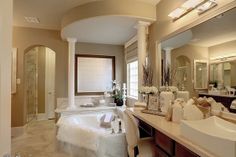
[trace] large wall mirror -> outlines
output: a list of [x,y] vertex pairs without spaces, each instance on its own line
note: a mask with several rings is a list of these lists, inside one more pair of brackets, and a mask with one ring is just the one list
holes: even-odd
[[214,83],[218,91],[219,90],[227,89],[225,87],[236,88],[236,79],[235,75],[236,65],[236,19],[236,9],[234,8],[224,13],[216,16],[209,20],[181,33],[164,40],[160,43],[158,55],[162,59],[157,62],[161,65],[159,78],[161,85],[166,85],[166,73],[169,72],[169,76],[176,76],[171,78],[168,84],[176,86],[180,90],[184,89],[190,92],[190,96],[198,96],[199,90],[202,92],[208,92],[209,88],[209,84]]
[[105,91],[112,91],[112,83],[114,79],[115,81],[115,57],[113,56],[90,55],[85,55],[79,54],[81,55],[76,55],[76,59],[75,63],[76,69],[75,73],[76,73],[75,77],[76,89],[76,95],[100,95],[104,94]]
[[227,57],[222,60],[222,59],[218,61],[211,61],[210,68],[210,83],[214,85],[214,87],[217,87],[224,86],[228,88],[229,87],[236,87],[236,57],[230,58]]

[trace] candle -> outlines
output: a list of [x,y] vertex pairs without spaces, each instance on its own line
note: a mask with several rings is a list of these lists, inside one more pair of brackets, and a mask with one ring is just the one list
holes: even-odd
[[126,89],[126,83],[123,83],[123,89]]

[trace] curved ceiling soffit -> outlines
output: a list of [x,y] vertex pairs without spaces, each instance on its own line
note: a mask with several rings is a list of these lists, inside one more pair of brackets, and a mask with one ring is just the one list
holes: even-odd
[[79,21],[91,18],[103,16],[123,16],[137,18],[141,20],[152,22],[156,20],[156,7],[150,4],[149,4],[134,0],[118,0],[120,1],[114,0],[110,0],[108,1],[97,1],[78,6],[74,8],[65,14],[63,18],[61,23],[62,25],[62,30],[67,26]]

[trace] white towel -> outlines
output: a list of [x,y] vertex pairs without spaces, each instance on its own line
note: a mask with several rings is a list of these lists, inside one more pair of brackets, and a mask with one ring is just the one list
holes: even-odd
[[106,113],[105,115],[104,122],[105,122],[108,123],[106,122],[111,122],[113,117],[111,116],[113,116],[112,113]]

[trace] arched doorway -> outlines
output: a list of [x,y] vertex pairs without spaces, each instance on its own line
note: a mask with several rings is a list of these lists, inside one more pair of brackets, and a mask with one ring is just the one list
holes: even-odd
[[43,46],[34,46],[27,51],[24,55],[24,84],[25,98],[24,100],[26,108],[26,115],[28,123],[34,120],[41,120],[50,119],[55,117],[54,111],[55,107],[55,61],[56,53],[51,49],[47,47]]

